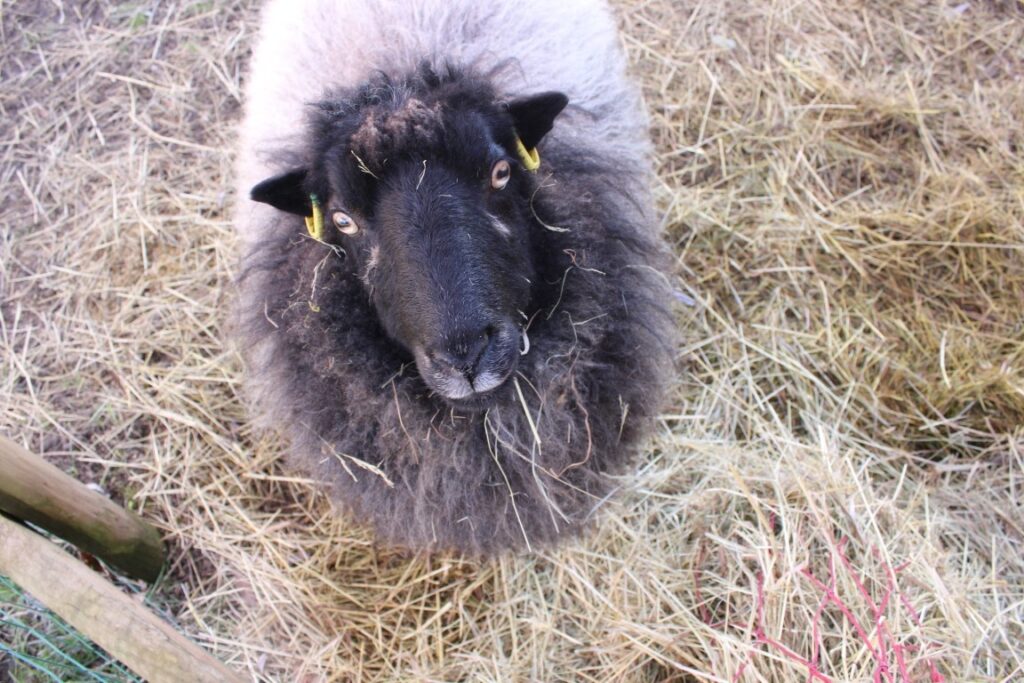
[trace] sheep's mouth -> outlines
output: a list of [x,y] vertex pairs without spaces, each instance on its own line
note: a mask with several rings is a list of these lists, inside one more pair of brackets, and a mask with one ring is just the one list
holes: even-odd
[[509,384],[509,380],[518,364],[514,358],[506,371],[501,373],[486,372],[475,378],[469,378],[455,373],[446,368],[440,368],[428,362],[417,362],[420,374],[428,388],[437,396],[453,407],[464,409],[483,410],[495,404]]
[[450,407],[467,412],[482,412],[500,403],[507,387],[510,384],[507,378],[502,384],[488,391],[480,393],[475,393],[470,396],[463,398],[450,398],[440,394],[436,394],[446,402]]

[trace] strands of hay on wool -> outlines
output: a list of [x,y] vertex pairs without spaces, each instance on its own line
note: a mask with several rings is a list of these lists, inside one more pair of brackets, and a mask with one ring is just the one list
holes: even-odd
[[658,158],[657,205],[676,257],[675,287],[683,336],[676,389],[645,454],[586,539],[559,549],[480,565],[451,557],[412,557],[375,545],[370,532],[334,515],[314,482],[293,475],[281,463],[286,444],[253,430],[238,392],[242,368],[223,331],[238,246],[229,223],[231,155],[255,2],[69,5],[28,1],[2,8],[0,193],[0,428],[141,512],[166,532],[173,561],[153,597],[180,628],[234,666],[261,680],[945,680],[1012,680],[1023,675],[1024,529],[1020,483],[1024,470],[1024,209],[1021,119],[1024,115],[1024,10],[1019,2],[909,3],[618,1],[624,39],[650,110]]

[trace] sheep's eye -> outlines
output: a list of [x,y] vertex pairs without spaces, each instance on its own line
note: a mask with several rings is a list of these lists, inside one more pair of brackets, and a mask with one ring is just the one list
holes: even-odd
[[511,173],[509,163],[504,160],[500,160],[492,166],[491,177],[491,184],[492,188],[499,190],[503,189],[509,181]]
[[333,211],[332,218],[333,223],[338,230],[344,234],[349,235],[354,235],[359,232],[359,227],[355,220],[343,211]]

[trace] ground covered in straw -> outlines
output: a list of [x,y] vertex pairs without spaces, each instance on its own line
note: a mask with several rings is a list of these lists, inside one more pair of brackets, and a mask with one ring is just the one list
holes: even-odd
[[247,1],[94,3],[8,0],[0,4],[0,346],[0,429],[135,508],[165,531],[172,562],[154,603],[185,632],[235,667],[261,680],[1000,681],[1024,678],[1024,132],[1024,5],[1014,0],[908,2],[621,0],[616,4],[635,73],[643,84],[659,153],[659,210],[675,253],[682,344],[677,389],[637,470],[591,537],[559,550],[482,565],[448,557],[413,559],[374,545],[367,531],[334,516],[323,496],[281,467],[282,443],[251,431],[238,385],[243,368],[222,334],[237,255],[229,219],[232,147],[257,7]]

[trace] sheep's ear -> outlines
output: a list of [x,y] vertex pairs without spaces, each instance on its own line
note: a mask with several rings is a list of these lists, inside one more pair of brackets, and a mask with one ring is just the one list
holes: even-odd
[[508,109],[513,119],[516,131],[526,149],[533,149],[540,141],[553,127],[555,119],[568,103],[568,98],[564,93],[552,91],[538,94],[509,102]]
[[282,211],[299,215],[307,216],[312,213],[309,195],[304,186],[308,173],[306,169],[300,167],[265,180],[254,186],[250,192],[251,199],[255,201],[268,204]]

